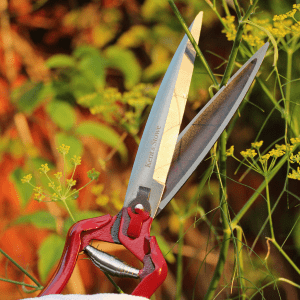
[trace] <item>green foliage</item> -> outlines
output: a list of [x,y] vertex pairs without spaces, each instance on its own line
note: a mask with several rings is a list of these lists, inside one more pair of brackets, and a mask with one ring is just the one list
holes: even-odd
[[141,68],[135,57],[131,51],[120,48],[117,46],[111,46],[105,51],[105,55],[107,59],[107,66],[121,70],[124,75],[126,89],[130,89],[140,82],[141,72]]
[[124,161],[127,160],[127,149],[124,144],[121,140],[120,136],[112,129],[108,127],[101,124],[90,121],[86,121],[88,122],[82,122],[76,129],[76,133],[80,135],[81,136],[91,136],[104,143],[114,148],[119,152],[121,156]]
[[14,224],[23,224],[28,223],[32,224],[38,228],[45,229],[55,230],[56,228],[56,224],[55,219],[49,212],[45,211],[39,211],[32,214],[26,215],[24,215],[20,217],[14,221]]
[[12,96],[12,100],[16,103],[19,110],[23,112],[30,113],[32,113],[36,107],[42,103],[45,98],[44,90],[45,88],[44,84],[41,82],[37,83],[27,82],[27,83],[18,89],[13,92]]
[[51,118],[54,123],[62,129],[67,130],[69,130],[74,127],[76,118],[74,109],[71,105],[66,102],[58,101],[51,101],[47,106],[47,111]]
[[42,244],[38,251],[39,258],[38,265],[38,269],[40,277],[43,282],[45,282],[49,274],[52,269],[57,263],[61,257],[65,242],[63,238],[56,234],[52,234],[45,239]]
[[58,55],[53,56],[46,61],[46,66],[49,68],[74,68],[76,64],[76,61],[71,57],[67,55],[62,54],[58,54]]
[[21,182],[21,177],[22,179],[25,175],[25,173],[23,169],[21,168],[16,168],[11,174],[11,179],[13,182],[18,192],[21,206],[22,207],[24,208],[26,206],[30,199],[32,194],[32,188],[29,186],[24,186]]

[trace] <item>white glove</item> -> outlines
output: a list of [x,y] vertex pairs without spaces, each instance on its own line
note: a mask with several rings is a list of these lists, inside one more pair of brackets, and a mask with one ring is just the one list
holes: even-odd
[[[105,294],[85,295],[79,295],[73,294],[75,295],[62,295],[58,294],[52,295],[43,296],[38,299],[43,300],[122,300],[148,300],[148,298],[147,298],[125,294],[113,294],[109,293],[111,294]],[[37,300],[37,298],[28,298],[25,300]]]

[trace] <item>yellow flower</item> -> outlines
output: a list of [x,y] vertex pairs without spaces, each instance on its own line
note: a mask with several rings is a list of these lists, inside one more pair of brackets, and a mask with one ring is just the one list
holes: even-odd
[[300,143],[300,138],[291,138],[290,140],[293,145],[296,144]]
[[254,148],[258,149],[262,146],[263,142],[264,141],[261,141],[257,142],[251,143],[251,146]]
[[57,148],[58,152],[64,155],[65,155],[69,152],[70,146],[65,146],[67,145],[63,144]]
[[254,158],[257,154],[255,150],[251,149],[246,149],[246,151],[241,151],[241,155],[245,158],[252,157],[250,158]]
[[75,165],[76,166],[81,164],[81,157],[79,156],[74,155],[73,158],[70,159],[71,163]]
[[288,174],[288,178],[300,180],[300,169],[298,166],[297,171],[293,170],[291,171],[293,172]]
[[32,190],[35,191],[37,193],[42,193],[43,192],[42,187],[38,186],[39,187],[36,187]]
[[50,182],[49,184],[48,182],[48,186],[54,189],[55,189],[55,185],[54,182]]
[[65,180],[67,181],[68,186],[70,186],[71,187],[76,185],[76,180],[70,179]]
[[62,176],[62,172],[58,172],[53,175],[56,177],[59,181]]
[[39,167],[40,173],[44,173],[45,174],[50,170],[47,163],[46,164],[42,164],[41,167],[40,169]]
[[234,152],[234,145],[232,145],[226,152],[226,156],[233,156]]
[[40,202],[41,201],[45,198],[45,195],[39,193],[35,193],[37,194],[34,194],[34,199]]
[[27,183],[25,182],[29,183],[32,178],[32,176],[33,175],[29,174],[25,176],[21,179],[22,184],[23,183]]
[[262,164],[266,163],[270,157],[270,154],[266,154],[266,155],[261,156],[259,160]]
[[55,193],[53,193],[51,197],[51,200],[55,201],[59,200],[59,196]]
[[279,149],[271,149],[273,150],[269,151],[269,155],[274,157],[277,158],[282,156],[286,153],[285,152]]

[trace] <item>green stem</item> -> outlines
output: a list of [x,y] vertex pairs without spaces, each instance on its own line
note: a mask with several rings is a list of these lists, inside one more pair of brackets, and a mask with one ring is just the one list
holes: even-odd
[[76,223],[75,219],[70,210],[67,204],[65,199],[63,199],[65,200],[61,199],[65,206],[68,212],[74,223]]
[[15,261],[7,254],[1,249],[0,248],[0,253],[2,254],[8,259],[18,268],[32,280],[37,286],[38,287],[34,287],[39,289],[41,288],[41,289],[43,288],[41,284],[31,275],[26,271],[28,270],[26,270]]
[[[266,181],[264,181],[258,188],[247,202],[243,207],[236,215],[234,219],[232,220],[231,224],[232,228],[235,228],[238,223],[244,215],[246,213],[257,198],[265,188],[266,186]],[[281,158],[281,159],[274,168],[268,175],[267,178],[269,183],[275,175],[276,175],[279,170],[287,160],[289,157],[289,155],[287,153],[286,155]]]
[[121,288],[117,285],[108,273],[104,272],[104,273],[109,280],[114,286],[118,292],[118,293],[123,294],[124,294],[124,293]]
[[237,249],[237,264],[239,272],[238,275],[239,280],[241,289],[242,291],[242,298],[240,299],[244,300],[246,299],[246,295],[244,291],[246,286],[244,276],[244,267],[242,251],[243,246],[242,237],[242,228],[239,226],[236,227],[237,235],[237,243],[236,241]]
[[285,96],[286,102],[285,100],[286,106],[285,105],[286,110],[286,114],[287,116],[290,112],[290,106],[291,88],[292,70],[292,63],[293,49],[289,48],[287,50],[287,64],[286,77],[287,81],[286,86],[286,91]]
[[237,30],[236,36],[234,42],[227,66],[220,84],[220,88],[226,84],[230,77],[234,66],[239,47],[239,46],[241,42],[245,24],[243,22],[247,21],[255,7],[258,1],[259,0],[255,0],[252,5],[250,5],[247,11],[242,19],[239,23]]
[[231,236],[231,231],[229,230],[224,232],[222,245],[220,251],[220,253],[218,261],[213,277],[211,281],[207,292],[204,298],[204,300],[209,300],[214,299],[214,295],[219,283],[226,260],[227,255],[229,247]]
[[20,285],[28,287],[33,288],[36,290],[42,290],[43,288],[43,286],[37,286],[29,284],[22,282],[17,281],[3,278],[0,278],[0,282],[1,281],[7,282]]
[[222,0],[222,5],[227,16],[230,16],[231,15],[229,11],[228,4],[227,6],[227,1],[226,0]]
[[220,146],[219,150],[220,162],[220,169],[218,173],[219,177],[220,185],[220,211],[222,220],[223,234],[224,232],[222,245],[220,251],[218,262],[212,279],[209,286],[208,290],[203,300],[210,300],[214,298],[214,295],[219,283],[224,268],[231,238],[231,230],[229,222],[229,212],[227,202],[226,172],[226,142],[227,138],[226,131],[224,131],[219,140]]
[[286,253],[280,246],[276,241],[275,239],[271,239],[271,240],[274,245],[278,250],[285,258],[296,271],[300,276],[300,270],[296,265],[290,258]]
[[213,3],[209,0],[205,0],[205,1],[210,7],[214,12],[225,29],[226,27],[227,29],[227,25],[224,23],[223,19],[217,10],[215,5],[213,5]]
[[236,12],[238,19],[239,21],[241,18],[241,13],[240,8],[238,4],[237,0],[233,0]]
[[269,220],[271,235],[272,239],[275,240],[275,236],[274,231],[272,219],[272,214],[270,201],[269,190],[268,178],[269,177],[265,176],[266,188],[266,194],[267,202],[268,212]]
[[187,26],[185,22],[175,4],[173,1],[174,0],[168,0],[169,3],[172,9],[182,26],[189,39],[193,46],[196,52],[204,66],[213,83],[216,87],[218,86],[218,82],[212,71],[209,66],[205,58],[194,39]]
[[183,266],[182,255],[182,251],[184,240],[183,238],[184,234],[184,220],[180,218],[179,236],[178,243],[177,263],[177,267],[176,286],[176,300],[180,300],[181,299],[182,289],[182,276]]
[[254,297],[259,293],[263,294],[262,293],[261,291],[268,286],[276,284],[278,282],[285,282],[299,289],[300,289],[300,285],[293,282],[285,278],[278,278],[275,280],[270,282],[259,288],[259,290],[253,294],[251,296],[249,299],[250,300],[254,298]]

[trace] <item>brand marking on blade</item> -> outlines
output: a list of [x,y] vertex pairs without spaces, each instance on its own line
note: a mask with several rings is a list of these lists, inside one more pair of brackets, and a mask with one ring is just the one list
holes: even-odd
[[150,168],[151,164],[152,164],[153,158],[155,151],[156,145],[157,147],[157,142],[161,128],[161,126],[157,126],[154,134],[154,138],[151,141],[151,147],[147,161],[145,165],[145,166]]

